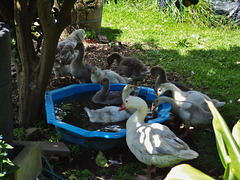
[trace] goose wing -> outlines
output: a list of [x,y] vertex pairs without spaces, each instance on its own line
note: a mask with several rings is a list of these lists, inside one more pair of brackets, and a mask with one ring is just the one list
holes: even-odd
[[158,155],[162,155],[166,154],[171,155],[176,155],[178,154],[180,150],[185,150],[189,149],[188,145],[180,139],[167,127],[157,123],[153,123],[153,124],[142,126],[138,128],[139,140],[140,143],[145,146],[145,151],[150,154]]

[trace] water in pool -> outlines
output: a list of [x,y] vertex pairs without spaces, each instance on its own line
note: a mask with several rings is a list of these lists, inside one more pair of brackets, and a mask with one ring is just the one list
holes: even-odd
[[55,110],[55,115],[56,119],[80,128],[85,129],[91,131],[115,132],[117,132],[124,128],[126,128],[126,121],[127,119],[124,121],[112,123],[91,123],[87,114],[84,109],[84,107],[88,107],[90,109],[99,109],[104,107],[105,105],[96,104],[92,102],[91,98],[95,92],[90,92],[83,95],[76,95],[75,93],[74,97],[69,97],[66,99],[60,99],[56,101],[54,106]]
[[68,98],[67,100],[61,99],[55,102],[54,109],[55,107],[55,115],[56,119],[80,128],[92,131],[117,132],[119,131],[123,128],[126,128],[125,123],[126,125],[126,121],[117,122],[113,123],[91,123],[87,114],[85,110],[84,111],[84,107],[88,107],[90,109],[99,109],[104,107],[106,105],[102,105],[93,103],[91,99],[93,94],[89,93],[84,95],[78,96],[74,95],[74,99],[72,98]]

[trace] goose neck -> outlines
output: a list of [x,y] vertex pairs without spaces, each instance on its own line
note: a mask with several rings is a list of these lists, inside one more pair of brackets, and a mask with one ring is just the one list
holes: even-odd
[[99,93],[100,97],[104,98],[106,95],[107,97],[107,95],[109,91],[109,86],[102,86],[102,88],[99,92],[98,95]]
[[181,104],[181,102],[180,102],[168,97],[159,97],[162,98],[162,101],[159,101],[158,105],[159,105],[163,103],[169,103],[171,106],[171,111],[175,113],[178,113],[179,109],[179,107]]
[[127,125],[128,128],[134,127],[138,127],[144,123],[144,120],[147,114],[148,110],[147,104],[146,107],[143,108],[143,106],[141,109],[137,109],[131,116],[128,120],[126,125]]
[[79,52],[76,58],[76,61],[81,64],[84,65],[85,65],[85,62],[83,61],[84,57],[84,46],[83,45],[79,47],[78,50]]
[[111,65],[116,58],[117,64],[118,65],[119,65],[122,59],[122,56],[117,53],[114,53],[108,57],[108,61],[107,59],[109,65]]

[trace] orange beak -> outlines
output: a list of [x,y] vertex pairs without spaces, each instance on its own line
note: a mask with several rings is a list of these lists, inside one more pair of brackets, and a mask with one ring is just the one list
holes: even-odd
[[102,84],[102,80],[101,80],[96,83]]
[[119,109],[118,111],[121,111],[126,109],[125,104],[124,106],[124,102]]
[[152,112],[155,108],[155,106],[152,102],[151,110]]
[[155,108],[156,108],[154,104],[152,103],[151,109],[152,113],[152,118],[157,118],[157,114],[155,110]]
[[161,95],[157,89],[157,97],[159,97]]
[[134,89],[135,89],[139,86],[136,85],[134,85]]
[[95,71],[95,69],[93,67],[91,70],[91,73],[94,73]]

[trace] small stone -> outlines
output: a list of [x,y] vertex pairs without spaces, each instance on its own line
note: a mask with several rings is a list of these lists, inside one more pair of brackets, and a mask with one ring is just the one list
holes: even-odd
[[98,35],[98,38],[101,43],[108,43],[109,41],[106,36],[100,35]]
[[32,127],[34,128],[29,128],[25,130],[25,134],[26,140],[33,141],[35,141],[41,139],[42,135],[39,128]]
[[62,142],[52,142],[44,141],[40,141],[41,151],[44,154],[42,155],[49,156],[55,156],[66,157],[70,155],[70,151],[68,147]]

